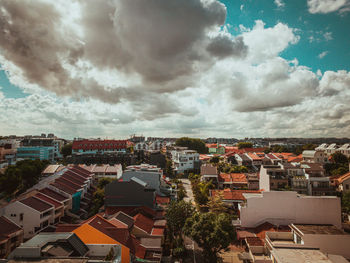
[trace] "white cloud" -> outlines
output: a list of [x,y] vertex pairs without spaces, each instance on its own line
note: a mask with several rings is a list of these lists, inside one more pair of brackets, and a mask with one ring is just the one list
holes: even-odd
[[243,11],[244,6],[243,4],[240,6],[240,10]]
[[[281,22],[269,28],[259,19],[251,29],[240,24],[237,36],[230,35],[228,26],[220,27],[226,19],[226,7],[217,1],[184,0],[174,1],[153,0],[145,2],[140,0],[105,1],[101,3],[91,0],[74,2],[78,11],[65,17],[63,0],[54,5],[48,0],[41,6],[42,1],[16,1],[4,0],[0,3],[7,11],[0,19],[0,28],[9,37],[0,39],[0,63],[9,73],[9,78],[12,83],[32,94],[26,98],[12,99],[0,97],[0,113],[1,134],[21,134],[51,132],[70,138],[74,136],[126,137],[134,132],[152,136],[180,136],[189,134],[200,137],[213,136],[243,137],[248,136],[341,136],[350,130],[350,110],[348,106],[350,78],[347,71],[315,73],[295,60],[289,61],[280,57],[281,53],[299,41],[298,31]],[[332,36],[321,31],[316,37],[326,39]],[[20,7],[22,16],[8,16]],[[31,39],[27,45],[14,47],[14,38],[19,44]],[[37,5],[44,14],[42,19],[38,14]],[[25,52],[17,52],[22,47]],[[47,24],[38,23],[42,20]]]
[[323,58],[328,54],[328,51],[325,51],[321,53],[318,55],[318,58],[322,59]]
[[281,0],[274,0],[275,5],[278,7],[284,7],[285,5],[285,3]]
[[329,41],[333,39],[332,32],[325,32],[323,35],[326,41]]
[[319,13],[324,14],[337,11],[341,12],[345,12],[349,11],[349,7],[350,3],[349,0],[307,0],[308,9],[310,13],[314,14]]

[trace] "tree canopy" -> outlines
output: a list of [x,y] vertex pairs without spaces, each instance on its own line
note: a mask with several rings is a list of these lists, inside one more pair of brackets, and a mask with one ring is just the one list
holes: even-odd
[[176,146],[188,147],[188,149],[197,151],[198,153],[203,154],[208,153],[208,149],[205,144],[201,139],[185,137],[183,137],[178,139],[177,138],[175,145],[176,143]]
[[61,150],[61,154],[62,154],[64,158],[72,154],[72,143],[67,143],[69,144],[64,145]]
[[343,154],[339,152],[337,152],[331,155],[331,163],[326,163],[325,166],[324,166],[327,173],[332,175],[334,176],[338,175],[342,175],[348,172],[349,170],[349,161],[347,157]]
[[250,142],[240,142],[237,144],[238,148],[239,149],[248,148],[252,148],[253,146],[254,145]]
[[204,259],[208,262],[217,262],[219,257],[218,252],[228,247],[230,243],[234,241],[235,237],[234,227],[232,225],[230,215],[223,213],[218,214],[209,212],[210,213],[196,213],[191,217],[187,219],[183,230],[185,235],[190,237],[203,249]]
[[187,218],[191,217],[194,211],[194,209],[191,203],[187,202],[183,201],[172,201],[169,205],[166,211],[166,215],[167,223],[169,229],[171,233],[174,237],[181,235],[182,231],[182,229],[184,226]]
[[346,213],[350,213],[350,192],[344,192],[342,198],[342,210]]

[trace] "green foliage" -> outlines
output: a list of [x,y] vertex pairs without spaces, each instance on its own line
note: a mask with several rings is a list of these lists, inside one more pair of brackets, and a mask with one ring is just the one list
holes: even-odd
[[240,142],[237,144],[238,148],[239,149],[248,148],[252,148],[253,146],[254,145],[250,142]]
[[191,182],[194,181],[199,181],[200,179],[200,175],[198,174],[190,173],[188,177],[188,178]]
[[221,162],[217,164],[217,166],[219,171],[225,173],[244,173],[248,172],[248,168],[245,166],[233,165],[229,163]]
[[199,205],[201,206],[206,205],[209,199],[209,190],[214,188],[214,186],[211,181],[207,182],[192,181],[192,189],[194,196],[195,202]]
[[180,187],[178,192],[177,197],[179,201],[183,200],[186,196],[186,192],[183,186],[181,187]]
[[183,258],[186,254],[186,250],[184,246],[179,246],[181,247],[175,247],[173,250],[173,256],[176,258]]
[[0,174],[0,192],[4,192],[7,197],[17,193],[21,193],[25,191],[40,181],[41,173],[49,163],[49,161],[31,160],[25,160],[19,161],[14,165],[10,165],[3,174]]
[[231,219],[229,215],[224,213],[218,214],[213,213],[209,212],[210,213],[195,213],[191,218],[187,219],[183,230],[184,234],[192,238],[203,250],[204,258],[206,262],[217,262],[219,258],[218,252],[226,248],[233,242],[235,238],[235,233],[233,225],[232,227]]
[[98,213],[100,209],[104,204],[105,191],[104,190],[105,186],[114,180],[115,179],[109,178],[101,178],[98,180],[97,189],[93,194],[92,203],[91,208],[89,212],[89,217],[94,215]]
[[297,155],[303,154],[301,153],[305,150],[314,150],[317,146],[317,145],[310,143],[309,144],[301,145],[303,146],[298,146],[295,148],[293,152]]
[[350,192],[344,192],[342,198],[342,208],[343,212],[348,213],[350,213]]
[[210,163],[214,163],[215,164],[219,163],[220,159],[219,156],[215,156],[210,159]]
[[208,153],[208,149],[205,144],[201,139],[185,137],[184,137],[177,139],[175,145],[176,143],[176,146],[188,147],[188,149],[197,151],[197,152],[201,154],[205,154]]
[[211,198],[210,199],[208,203],[208,207],[210,212],[217,213],[215,214],[225,213],[228,211],[228,207],[226,205],[223,201],[223,195],[220,191],[220,193]]
[[171,160],[167,158],[166,161],[166,166],[165,171],[166,175],[170,178],[173,178],[174,177],[174,173],[172,165],[172,161]]
[[72,154],[72,143],[67,143],[69,144],[64,145],[61,150],[61,153],[63,156],[65,158],[70,155]]
[[180,237],[187,218],[191,217],[194,211],[194,209],[191,203],[186,202],[182,200],[183,201],[172,201],[169,205],[166,211],[166,215],[165,216],[167,220],[167,224],[169,231],[173,237]]
[[112,182],[113,181],[115,180],[112,178],[101,178],[98,180],[98,185],[96,186],[100,189],[104,189],[106,185]]
[[346,156],[339,152],[337,152],[331,155],[331,157],[332,163],[326,163],[324,166],[326,173],[334,176],[338,175],[342,175],[348,172],[349,170],[349,161]]

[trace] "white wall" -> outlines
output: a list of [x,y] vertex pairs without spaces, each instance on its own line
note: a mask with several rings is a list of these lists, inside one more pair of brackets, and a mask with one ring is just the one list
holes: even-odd
[[288,225],[292,223],[309,224],[332,224],[341,229],[341,209],[340,200],[338,197],[318,196],[298,196],[296,192],[284,191],[273,191],[271,192],[264,192],[260,195],[252,197],[247,197],[247,204],[240,208],[240,218],[242,227],[254,227],[266,221],[278,225]]
[[[7,217],[18,225],[22,227],[23,227],[24,233],[24,237],[25,239],[34,236],[34,228],[40,226],[41,221],[39,212],[17,201],[16,201],[4,207],[1,212]],[[20,221],[20,214],[23,213],[23,221]],[[15,214],[17,216],[11,216],[11,214]]]
[[265,169],[262,165],[260,169],[259,185],[259,189],[264,189],[264,191],[270,191],[270,178],[268,172],[267,174],[267,169]]
[[324,253],[326,253],[340,255],[348,259],[350,259],[350,235],[347,234],[343,235],[339,235],[317,234],[304,234],[303,239],[305,246],[312,246],[320,248],[320,250]]

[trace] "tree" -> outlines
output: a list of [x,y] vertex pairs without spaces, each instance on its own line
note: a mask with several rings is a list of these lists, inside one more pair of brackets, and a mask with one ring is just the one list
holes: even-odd
[[342,175],[348,172],[349,170],[349,161],[345,155],[339,152],[337,152],[331,155],[331,163],[326,163],[324,166],[325,169],[327,173],[332,175],[334,176],[338,175]]
[[184,227],[187,218],[191,217],[194,211],[194,209],[191,203],[187,202],[183,201],[172,201],[169,205],[166,211],[166,215],[165,216],[167,220],[167,225],[172,236],[175,237],[181,236],[183,227]]
[[220,159],[219,156],[215,156],[211,158],[210,161],[210,162],[215,164],[219,163]]
[[65,158],[70,155],[72,154],[72,143],[67,143],[69,144],[64,145],[61,150],[61,153],[63,156]]
[[208,205],[209,211],[215,213],[219,214],[222,213],[226,213],[227,211],[227,207],[225,203],[223,201],[224,197],[222,192],[218,192],[213,198],[212,196],[208,202]]
[[214,188],[214,186],[211,181],[207,182],[193,182],[192,184],[192,188],[195,200],[198,205],[206,205],[208,201],[209,195],[209,190]]
[[250,142],[240,142],[237,144],[238,148],[239,149],[248,148],[252,148],[253,146],[254,145]]
[[331,158],[332,162],[338,164],[345,164],[345,165],[349,163],[349,161],[347,157],[343,154],[339,152],[337,152],[333,154],[332,153]]
[[350,192],[344,192],[342,198],[342,210],[346,213],[350,213]]
[[208,149],[205,144],[201,139],[185,137],[184,137],[177,139],[175,143],[176,145],[177,146],[188,147],[188,149],[197,151],[197,152],[201,154],[205,154],[208,153]]
[[172,165],[172,161],[171,160],[167,158],[166,161],[166,167],[165,171],[166,175],[170,178],[173,178],[174,177],[174,173]]
[[191,238],[203,249],[204,259],[207,262],[218,262],[219,256],[218,254],[221,250],[226,249],[235,238],[235,231],[232,225],[231,219],[229,215],[224,213],[218,214],[213,213],[209,212],[210,213],[196,213],[191,217],[187,219],[183,230],[185,235],[189,236]]

